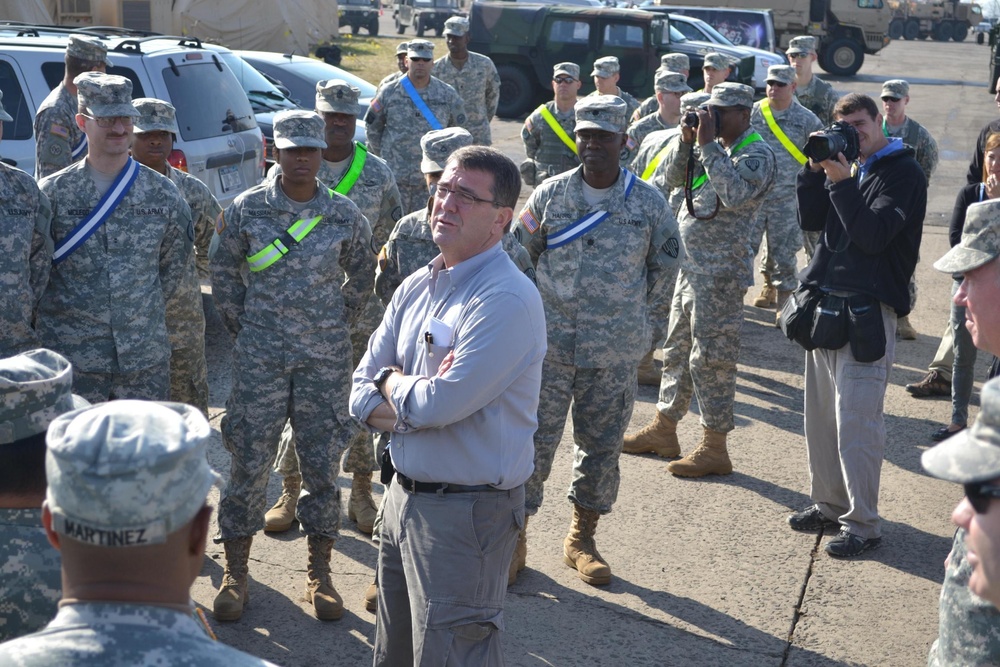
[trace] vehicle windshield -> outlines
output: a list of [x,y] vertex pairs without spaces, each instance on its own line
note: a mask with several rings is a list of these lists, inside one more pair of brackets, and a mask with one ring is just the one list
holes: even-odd
[[306,107],[311,107],[315,99],[315,82],[322,80],[339,78],[344,80],[360,89],[360,99],[375,97],[376,87],[350,73],[317,60],[309,59],[297,59],[293,62],[285,62],[280,65],[261,63],[261,68],[267,73],[277,79],[291,91],[291,97]]
[[221,52],[217,54],[228,66],[242,86],[251,104],[255,113],[295,108],[297,105],[286,97],[281,91],[248,63],[235,54]]
[[176,118],[182,139],[190,141],[253,129],[257,126],[253,112],[246,95],[233,75],[225,67],[221,71],[213,61],[164,68],[161,73],[172,102],[176,109]]
[[415,0],[415,4],[418,6],[425,7],[452,8],[457,8],[457,0]]
[[363,7],[373,6],[373,3],[369,0],[341,0],[341,4],[355,6],[365,6]]
[[670,41],[674,43],[683,43],[688,41],[686,37],[671,24],[669,32],[670,36]]
[[717,30],[710,24],[700,19],[691,18],[690,22],[695,25],[701,31],[712,37],[712,41],[723,44],[734,46],[733,42]]

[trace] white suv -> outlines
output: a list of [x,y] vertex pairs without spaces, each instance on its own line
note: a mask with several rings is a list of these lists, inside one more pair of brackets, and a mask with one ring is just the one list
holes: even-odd
[[169,101],[176,107],[179,132],[170,161],[206,183],[224,207],[244,190],[259,183],[263,179],[264,155],[262,136],[247,97],[238,81],[216,52],[203,48],[198,39],[160,36],[130,36],[93,29],[76,30],[0,24],[0,88],[3,92],[3,105],[14,121],[4,122],[0,159],[31,174],[34,170],[35,144],[32,127],[37,107],[63,78],[65,48],[70,34],[83,32],[101,39],[107,46],[111,73],[128,77],[133,83],[133,98],[153,97]]

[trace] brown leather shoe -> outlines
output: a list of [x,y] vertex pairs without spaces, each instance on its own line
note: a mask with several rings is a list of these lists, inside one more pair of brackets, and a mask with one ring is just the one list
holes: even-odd
[[946,397],[951,397],[951,381],[943,378],[940,372],[936,370],[931,370],[923,379],[916,383],[906,385],[905,388],[914,398],[923,398],[939,396]]

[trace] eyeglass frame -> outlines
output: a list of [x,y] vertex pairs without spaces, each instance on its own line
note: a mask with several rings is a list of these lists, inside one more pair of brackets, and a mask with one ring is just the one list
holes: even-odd
[[973,509],[978,514],[985,514],[989,509],[990,501],[995,498],[1000,498],[1000,486],[987,483],[970,483],[963,485],[965,495]]
[[432,61],[432,58],[414,57],[407,56],[408,60],[412,62],[428,62]]
[[577,79],[566,75],[561,75],[553,77],[552,81],[557,84],[570,84],[577,81]]
[[785,82],[777,80],[767,80],[766,85],[779,87],[783,88],[788,86],[789,84]]
[[109,129],[114,127],[116,121],[121,122],[124,128],[134,127],[135,118],[131,116],[122,116],[96,117],[80,112],[80,115],[94,121],[101,129]]
[[809,57],[813,53],[803,52],[797,52],[793,54],[786,54],[789,59],[804,59]]
[[455,195],[459,205],[463,208],[468,208],[476,204],[484,203],[489,204],[495,208],[503,208],[506,206],[495,200],[489,200],[481,198],[467,192],[443,186],[440,183],[436,184],[433,196],[443,203],[445,197],[449,194]]

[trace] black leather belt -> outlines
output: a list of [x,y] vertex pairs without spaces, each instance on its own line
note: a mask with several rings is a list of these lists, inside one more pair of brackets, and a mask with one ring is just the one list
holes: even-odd
[[413,493],[433,493],[437,494],[458,493],[465,493],[489,491],[498,492],[502,490],[490,485],[472,485],[474,486],[445,483],[432,483],[416,481],[409,478],[396,471],[395,476],[396,480],[404,490]]

